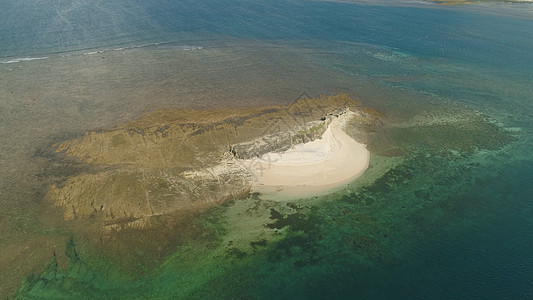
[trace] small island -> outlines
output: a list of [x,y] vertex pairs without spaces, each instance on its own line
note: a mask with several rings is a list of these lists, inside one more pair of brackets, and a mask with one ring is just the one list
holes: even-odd
[[156,111],[134,121],[101,132],[88,132],[76,139],[54,145],[53,153],[59,159],[86,165],[85,170],[51,186],[47,195],[54,205],[63,208],[65,220],[90,218],[101,220],[103,230],[108,232],[131,228],[142,229],[151,226],[151,218],[179,211],[204,209],[232,199],[247,197],[250,192],[277,193],[281,197],[308,197],[329,191],[353,180],[368,167],[369,153],[364,144],[364,126],[378,121],[383,115],[375,110],[361,107],[361,103],[346,94],[302,99],[288,106],[224,108],[208,110],[174,109]]

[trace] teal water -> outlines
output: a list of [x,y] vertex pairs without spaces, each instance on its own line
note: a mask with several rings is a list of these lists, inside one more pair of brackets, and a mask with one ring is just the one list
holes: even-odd
[[[12,270],[13,249],[43,246],[42,261],[49,262],[44,272],[37,267],[18,270],[26,278],[16,285],[18,299],[102,298],[203,299],[533,299],[533,187],[533,86],[533,16],[529,5],[504,4],[478,7],[441,7],[435,4],[404,3],[397,5],[311,1],[99,1],[87,2],[70,0],[53,3],[26,1],[0,4],[0,77],[5,84],[0,87],[1,138],[12,141],[0,147],[3,217],[1,264]],[[384,110],[389,117],[370,140],[375,171],[383,164],[390,166],[373,182],[371,171],[364,175],[361,184],[319,199],[304,199],[288,203],[265,200],[259,195],[231,202],[188,219],[178,227],[163,226],[160,232],[118,234],[104,249],[123,249],[118,258],[94,247],[73,225],[34,218],[43,203],[43,190],[48,182],[66,175],[36,170],[47,163],[34,157],[35,148],[95,128],[105,128],[155,108],[173,106],[213,106],[241,104],[289,103],[304,90],[314,94],[339,91],[353,91],[366,105]],[[58,265],[43,240],[66,236],[68,267]],[[159,256],[147,244],[162,245],[167,240],[165,255]],[[401,158],[386,157],[385,148],[401,149]],[[44,58],[40,60],[13,62],[23,58]],[[154,256],[143,263],[137,258]]]

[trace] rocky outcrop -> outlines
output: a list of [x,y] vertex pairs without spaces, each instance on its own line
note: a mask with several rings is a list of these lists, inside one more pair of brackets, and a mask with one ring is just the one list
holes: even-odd
[[230,146],[230,151],[236,158],[243,159],[249,159],[260,156],[266,153],[273,152],[279,152],[287,150],[291,148],[296,144],[305,143],[312,141],[322,136],[326,129],[330,121],[328,118],[320,121],[314,121],[295,127],[275,133],[264,135],[250,141]]
[[328,124],[328,114],[336,114],[345,107],[357,112],[360,103],[345,94],[334,96],[302,100],[285,107],[281,106],[206,110],[183,110],[174,109],[154,112],[140,119],[106,131],[98,132],[89,132],[77,139],[55,145],[55,152],[64,156],[66,160],[75,160],[96,166],[91,173],[82,173],[49,187],[48,197],[55,205],[63,208],[65,219],[85,218],[96,215],[102,216],[104,230],[119,230],[125,228],[143,228],[150,225],[150,217],[185,209],[194,209],[211,206],[233,198],[247,196],[252,179],[247,169],[239,164],[237,158],[251,158],[268,152],[285,150],[296,144],[309,141],[321,136]]

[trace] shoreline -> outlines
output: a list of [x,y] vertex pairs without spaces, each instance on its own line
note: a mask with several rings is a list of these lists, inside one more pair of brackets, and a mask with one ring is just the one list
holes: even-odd
[[243,160],[244,164],[248,166],[248,170],[254,175],[255,179],[251,188],[252,192],[257,192],[267,195],[274,195],[278,198],[289,199],[306,198],[328,194],[359,177],[368,167],[370,154],[365,145],[357,142],[345,133],[343,128],[347,121],[357,115],[349,110],[345,113],[333,118],[321,138],[304,144],[299,144],[286,151],[277,153],[273,152],[263,155],[259,158]]

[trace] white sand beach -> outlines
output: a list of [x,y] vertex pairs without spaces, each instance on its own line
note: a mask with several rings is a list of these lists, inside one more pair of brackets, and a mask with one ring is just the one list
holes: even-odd
[[328,127],[321,138],[304,144],[295,145],[292,149],[279,153],[268,153],[257,159],[244,160],[245,165],[249,166],[249,170],[255,175],[256,179],[252,187],[252,191],[267,194],[274,194],[283,198],[300,198],[324,194],[353,180],[360,175],[368,168],[369,158],[369,152],[364,144],[358,143],[344,132],[343,128],[346,122],[356,114],[348,110],[346,113],[332,119]]

